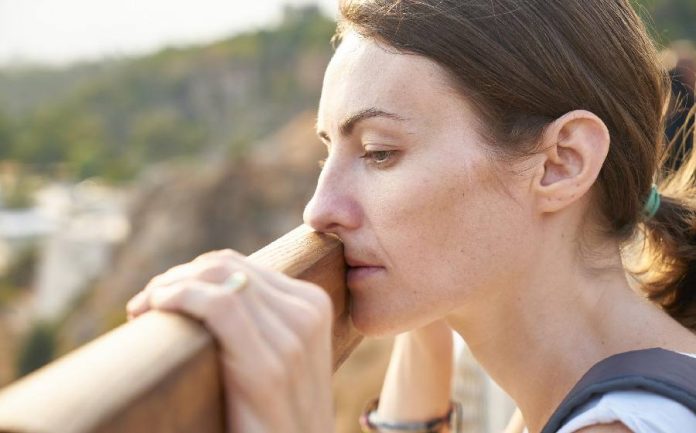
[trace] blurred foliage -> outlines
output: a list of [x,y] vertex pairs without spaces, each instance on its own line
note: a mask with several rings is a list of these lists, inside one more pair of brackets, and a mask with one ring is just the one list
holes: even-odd
[[13,153],[13,146],[15,130],[15,126],[11,119],[6,116],[4,112],[0,111],[0,160],[9,158]]
[[[176,157],[218,156],[234,153],[290,120],[297,113],[316,106],[323,72],[331,53],[329,40],[335,26],[334,22],[320,14],[318,8],[305,7],[286,11],[286,18],[277,28],[244,34],[207,46],[164,50],[154,55],[134,60],[111,63],[111,67],[76,66],[73,70],[79,81],[73,81],[65,71],[56,71],[53,83],[47,71],[19,71],[0,73],[0,91],[13,90],[0,94],[0,103],[4,106],[22,106],[22,110],[0,116],[0,158],[14,160],[48,171],[57,164],[65,165],[74,177],[81,179],[97,175],[112,180],[127,180],[138,174],[146,165]],[[41,96],[32,90],[38,80],[45,93]],[[69,91],[58,91],[65,86]]]
[[[335,26],[333,21],[321,15],[317,7],[287,7],[284,21],[276,28],[247,33],[206,46],[167,49],[149,57],[80,65],[62,70],[0,70],[0,115],[0,159],[12,159],[48,172],[58,164],[77,179],[98,176],[113,180],[127,180],[138,174],[148,164],[176,157],[239,155],[253,142],[291,119],[296,113],[315,107],[318,100],[323,70],[331,54],[329,40]],[[660,43],[679,38],[696,38],[696,0],[632,0],[644,17]]]
[[53,324],[46,322],[39,322],[34,324],[23,342],[19,351],[16,363],[17,376],[23,376],[43,366],[52,360],[54,356],[56,339],[56,330]]
[[0,104],[6,112],[14,116],[26,114],[35,107],[47,101],[60,99],[70,94],[86,80],[90,79],[94,76],[107,71],[112,71],[124,64],[124,61],[104,61],[96,63],[81,64],[62,69],[29,67],[11,67],[0,70]]
[[657,42],[661,44],[666,44],[670,41],[681,39],[688,39],[696,41],[696,0],[632,0],[639,13],[647,23]]
[[22,248],[0,277],[0,306],[8,304],[16,299],[21,293],[29,291],[34,277],[38,262],[38,249],[34,246]]
[[12,179],[12,182],[0,183],[0,205],[5,208],[12,209],[24,209],[32,207],[34,204],[36,191],[42,186],[42,179],[34,175],[22,173]]

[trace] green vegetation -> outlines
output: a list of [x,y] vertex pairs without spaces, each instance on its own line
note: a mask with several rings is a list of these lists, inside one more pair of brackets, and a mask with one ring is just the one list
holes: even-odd
[[43,180],[40,176],[27,173],[21,173],[12,179],[12,182],[0,183],[0,202],[4,208],[15,209],[25,209],[33,206],[36,192],[41,186]]
[[[275,130],[299,112],[316,107],[324,68],[331,54],[329,41],[336,24],[311,7],[287,8],[285,19],[277,28],[247,33],[206,46],[167,49],[145,58],[79,65],[63,70],[0,71],[0,159],[12,159],[45,173],[60,172],[79,179],[96,176],[116,181],[133,179],[147,164],[173,158],[194,158],[204,155],[240,155],[257,139]],[[673,39],[688,38],[696,40],[696,3],[692,0],[632,0],[660,43],[665,44]]]
[[649,27],[652,31],[653,35],[660,44],[665,44],[672,40],[685,39],[696,41],[696,1],[692,0],[632,0],[640,14],[647,22]]
[[9,158],[13,153],[13,146],[15,130],[15,126],[10,118],[5,115],[1,110],[0,112],[0,160]]
[[56,342],[56,329],[51,323],[39,322],[34,324],[32,328],[26,337],[19,351],[16,363],[17,377],[26,375],[50,362],[54,357]]
[[23,249],[11,263],[0,277],[0,307],[8,305],[12,302],[21,294],[30,290],[37,266],[38,258],[38,249],[33,246]]
[[[58,164],[78,179],[99,176],[116,181],[132,179],[148,164],[176,157],[197,157],[201,155],[238,154],[239,150],[288,121],[297,113],[316,106],[324,68],[331,54],[329,40],[336,25],[316,9],[290,9],[284,22],[276,28],[241,35],[209,46],[165,50],[153,56],[115,63],[108,67],[77,66],[74,73],[82,78],[74,82],[65,71],[56,71],[53,83],[48,72],[23,72],[39,82],[39,87],[55,91],[41,96],[31,89],[36,83],[11,73],[0,74],[0,90],[13,90],[0,94],[0,106],[23,106],[22,110],[0,116],[0,159],[12,159],[31,166],[38,171],[53,171]],[[69,91],[58,91],[61,85],[68,87]]]

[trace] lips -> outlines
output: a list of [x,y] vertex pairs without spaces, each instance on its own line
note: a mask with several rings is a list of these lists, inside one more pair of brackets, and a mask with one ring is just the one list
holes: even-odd
[[380,267],[375,264],[353,258],[349,256],[345,256],[345,260],[348,266],[352,268],[365,267]]
[[348,286],[355,287],[360,282],[383,271],[385,267],[349,256],[346,256],[345,259],[348,266],[346,277]]
[[358,283],[384,271],[383,267],[370,266],[368,267],[349,267],[346,273],[346,280],[349,287],[355,288],[357,283]]

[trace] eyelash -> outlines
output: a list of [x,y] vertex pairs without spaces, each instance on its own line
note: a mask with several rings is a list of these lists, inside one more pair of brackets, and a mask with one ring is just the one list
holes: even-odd
[[[394,150],[379,150],[377,151],[366,151],[364,155],[361,156],[362,159],[368,159],[370,163],[376,166],[382,166],[388,164],[392,157],[395,152]],[[374,157],[379,154],[383,154],[387,156],[384,159],[378,160]]]
[[[376,151],[367,151],[359,158],[368,160],[368,163],[377,167],[380,167],[388,164],[396,151],[392,150],[380,150]],[[324,167],[326,160],[327,159],[323,159],[317,162],[320,168]],[[380,154],[387,156],[383,159],[378,160],[373,157]]]

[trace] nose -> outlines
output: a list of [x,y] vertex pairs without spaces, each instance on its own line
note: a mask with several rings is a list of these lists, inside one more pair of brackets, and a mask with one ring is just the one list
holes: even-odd
[[361,224],[362,212],[355,195],[355,188],[351,188],[352,183],[349,175],[327,161],[320,175],[314,194],[305,207],[303,214],[303,222],[317,231],[336,234],[340,237],[344,232],[358,228]]

